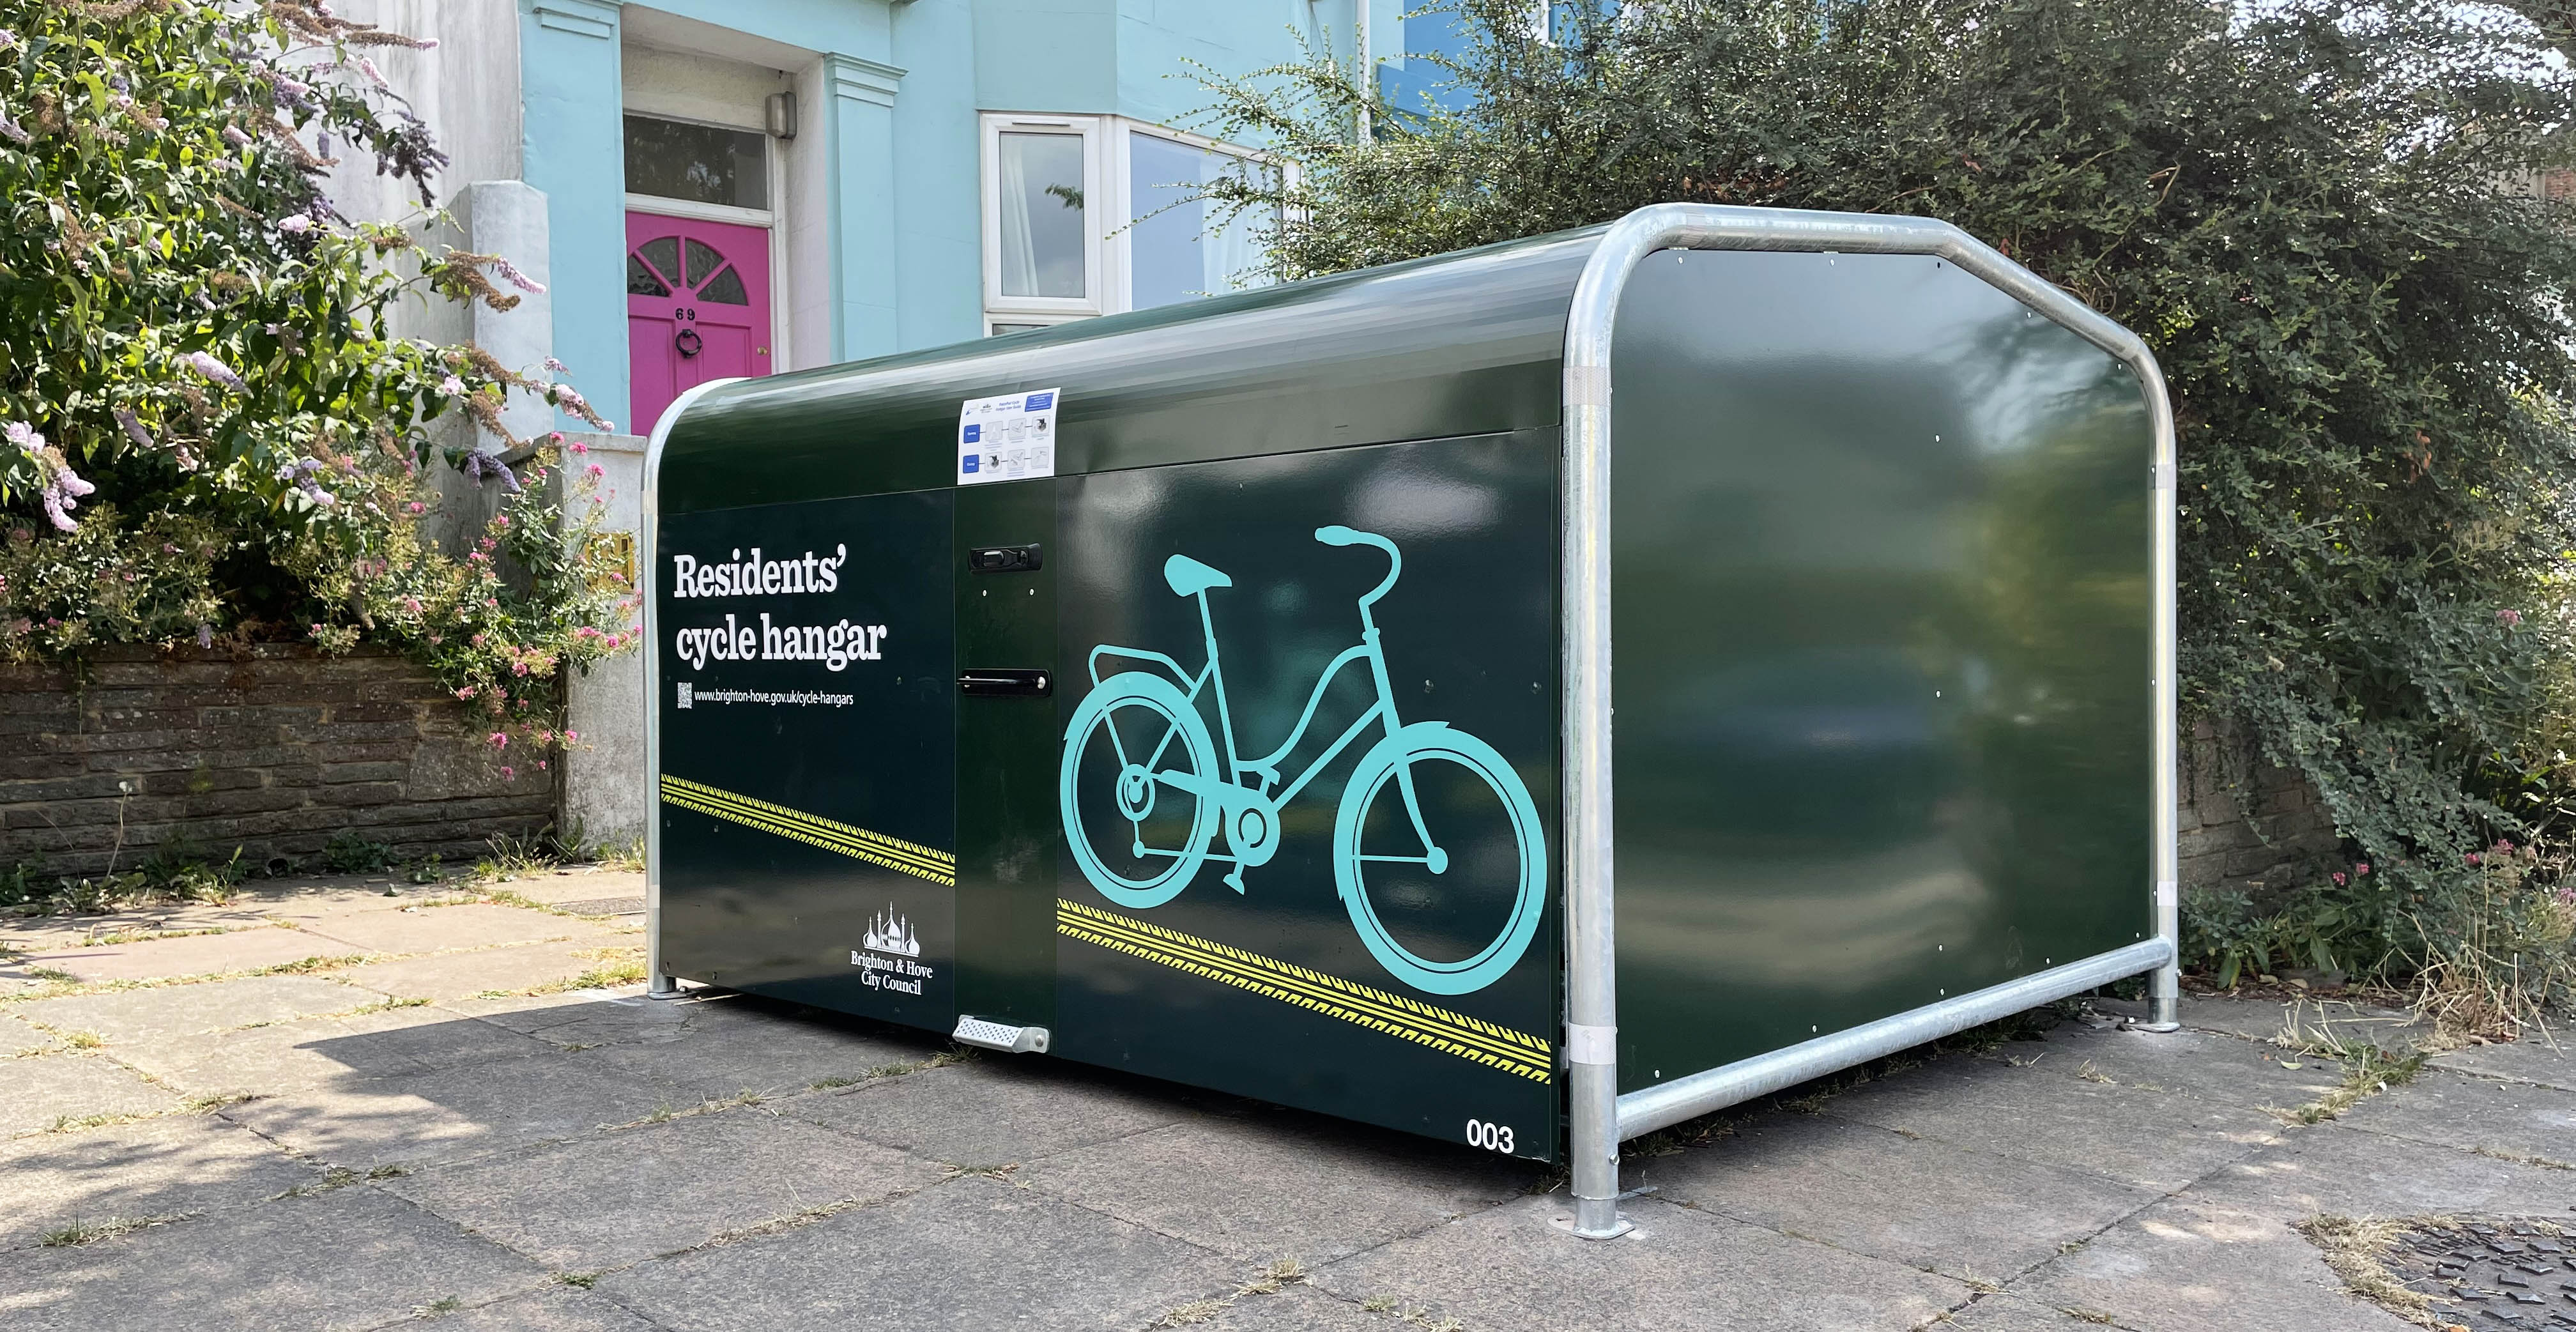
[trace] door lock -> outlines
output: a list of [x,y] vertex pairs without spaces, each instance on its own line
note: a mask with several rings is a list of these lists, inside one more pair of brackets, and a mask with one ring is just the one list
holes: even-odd
[[1036,544],[975,548],[969,551],[969,569],[976,573],[1016,573],[1037,571],[1042,568],[1042,547]]

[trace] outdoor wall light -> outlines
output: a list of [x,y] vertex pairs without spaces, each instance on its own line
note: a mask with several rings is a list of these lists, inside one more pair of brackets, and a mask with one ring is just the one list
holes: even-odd
[[795,139],[797,131],[797,103],[795,93],[790,90],[768,95],[765,102],[767,132],[782,141]]

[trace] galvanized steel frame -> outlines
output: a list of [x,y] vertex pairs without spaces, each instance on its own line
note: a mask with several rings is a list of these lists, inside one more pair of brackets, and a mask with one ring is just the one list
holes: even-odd
[[[1576,285],[1565,336],[1561,588],[1563,623],[1562,813],[1565,844],[1569,1149],[1577,1235],[1608,1239],[1629,1229],[1617,1212],[1619,1146],[1624,1139],[2125,976],[2152,971],[2150,1030],[2174,1030],[2177,1004],[2175,578],[2175,447],[2172,411],[2158,364],[2141,339],[1954,226],[1930,219],[1665,203],[1636,210],[1609,227]],[[1617,1090],[1612,768],[1611,371],[1614,324],[1625,283],[1647,257],[1666,248],[1924,255],[1946,260],[2122,360],[2137,375],[2148,403],[2151,432],[2152,651],[2151,850],[2152,938],[2101,955],[1622,1096]]]
[[740,379],[736,377],[710,380],[685,390],[667,407],[652,429],[643,459],[638,590],[642,599],[643,650],[645,657],[644,736],[647,758],[646,911],[648,998],[673,999],[683,996],[677,977],[668,973],[663,965],[661,888],[662,878],[660,791],[662,768],[659,727],[661,688],[658,607],[659,469],[671,429],[684,412],[700,395]]

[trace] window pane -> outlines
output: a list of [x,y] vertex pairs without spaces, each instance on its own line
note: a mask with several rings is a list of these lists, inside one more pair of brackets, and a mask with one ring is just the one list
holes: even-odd
[[1027,323],[997,323],[991,325],[990,336],[999,336],[1022,332],[1033,331],[1050,325]]
[[629,115],[625,117],[625,173],[628,192],[755,209],[767,209],[765,135],[759,133]]
[[1078,135],[1005,132],[999,136],[1000,277],[1002,295],[1018,297],[1085,298],[1086,217],[1083,190],[1083,142]]
[[640,250],[642,259],[667,281],[684,286],[679,265],[679,241],[677,237],[663,236],[647,242]]
[[635,255],[630,252],[627,265],[627,291],[629,295],[660,297],[668,297],[671,293],[658,277]]
[[723,256],[713,248],[695,239],[686,240],[687,267],[686,282],[692,285],[703,284],[719,268],[726,262]]
[[1211,231],[1211,222],[1222,210],[1213,204],[1192,199],[1196,187],[1233,170],[1262,170],[1266,168],[1141,132],[1130,133],[1130,198],[1137,221],[1131,232],[1132,307],[1141,309],[1248,286],[1268,285],[1258,270],[1262,259],[1256,234],[1260,219],[1248,210],[1220,229]]
[[745,285],[737,269],[729,267],[697,290],[696,295],[702,301],[714,304],[745,305],[749,303]]

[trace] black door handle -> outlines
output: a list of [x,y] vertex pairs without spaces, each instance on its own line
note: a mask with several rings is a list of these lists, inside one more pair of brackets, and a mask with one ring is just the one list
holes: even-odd
[[961,692],[971,697],[1046,697],[1052,694],[1052,671],[1043,670],[1009,669],[980,669],[963,672],[957,677]]

